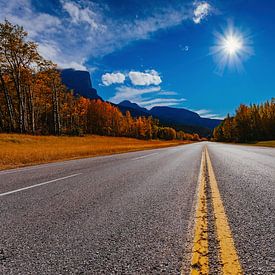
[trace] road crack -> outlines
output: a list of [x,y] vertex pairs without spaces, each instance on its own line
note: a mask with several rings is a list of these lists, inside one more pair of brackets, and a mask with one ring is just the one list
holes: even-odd
[[206,147],[202,153],[201,165],[198,183],[198,194],[194,228],[194,232],[192,254],[190,269],[190,274],[194,275],[198,274],[202,275],[207,274],[233,274],[231,275],[243,274],[239,261],[230,228],[215,177],[213,169],[207,149]]

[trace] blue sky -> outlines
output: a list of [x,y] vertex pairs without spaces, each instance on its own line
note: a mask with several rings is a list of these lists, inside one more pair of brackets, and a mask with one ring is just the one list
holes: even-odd
[[[196,111],[206,117],[221,117],[233,112],[240,103],[258,103],[275,97],[275,37],[274,33],[275,17],[275,1],[263,0],[237,0],[227,1],[217,0],[205,1],[153,0],[149,1],[131,0],[90,0],[8,0],[0,0],[0,20],[6,18],[13,23],[23,25],[29,33],[31,39],[39,43],[39,51],[45,57],[54,61],[61,67],[66,68],[70,67],[91,71],[93,84],[103,99],[117,102],[126,99],[132,100],[145,107],[150,108],[157,105],[162,105],[187,108]],[[234,52],[229,54],[226,42],[231,34],[233,40]]]

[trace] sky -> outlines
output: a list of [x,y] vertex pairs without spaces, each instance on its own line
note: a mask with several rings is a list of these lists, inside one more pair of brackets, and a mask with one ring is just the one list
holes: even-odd
[[129,100],[149,109],[155,106],[168,106],[188,109],[198,112],[202,117],[223,118],[228,113],[233,114],[239,104],[259,103],[270,99],[275,96],[275,37],[274,33],[275,19],[275,0],[234,0],[230,1],[216,0],[207,1],[171,0],[63,0],[0,0],[0,21],[7,19],[14,24],[22,25],[29,34],[29,39],[36,41],[39,46],[39,51],[42,56],[55,62],[61,68],[71,68],[90,71],[93,85],[103,99],[118,103],[123,100]]

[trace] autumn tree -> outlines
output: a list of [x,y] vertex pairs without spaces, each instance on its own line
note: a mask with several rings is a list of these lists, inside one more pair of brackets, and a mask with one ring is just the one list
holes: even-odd
[[[5,19],[5,23],[0,23],[0,78],[2,90],[4,94],[6,102],[6,108],[9,116],[10,128],[12,130],[17,130],[22,133],[27,131],[28,124],[27,115],[27,104],[30,104],[27,83],[23,81],[32,73],[36,66],[38,66],[42,59],[37,50],[37,44],[27,40],[27,32],[25,32],[23,28],[17,25],[13,25]],[[9,89],[7,83],[7,82],[9,82]],[[17,107],[15,110],[15,103]]]
[[271,100],[259,105],[253,104],[249,106],[242,104],[237,108],[235,116],[232,117],[228,116],[222,122],[219,126],[215,128],[213,133],[214,139],[218,141],[239,142],[248,142],[260,140],[270,140],[275,139],[275,100],[273,99]]
[[167,127],[160,127],[158,131],[158,137],[161,139],[168,140],[172,140],[176,138],[176,132],[173,128]]

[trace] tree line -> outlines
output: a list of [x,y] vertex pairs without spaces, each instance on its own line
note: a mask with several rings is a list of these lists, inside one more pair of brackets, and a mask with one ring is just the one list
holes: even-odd
[[117,107],[110,103],[99,100],[92,100],[82,97],[73,95],[73,91],[68,91],[62,82],[60,73],[52,62],[44,59],[38,52],[38,44],[28,40],[28,33],[20,26],[14,25],[6,20],[0,24],[0,132],[8,132],[23,133],[39,135],[60,135],[65,134],[70,135],[93,134],[132,137],[143,139],[158,139],[200,140],[197,134],[187,134],[181,131],[177,131],[170,127],[160,127],[158,120],[148,117],[140,117],[134,118],[128,111],[124,116]]
[[219,126],[214,129],[213,137],[216,141],[235,142],[240,142],[240,143],[257,141],[266,140],[275,140],[275,98],[272,99],[261,104],[253,104],[249,106],[242,104],[237,108],[235,115],[231,117],[228,115]]

